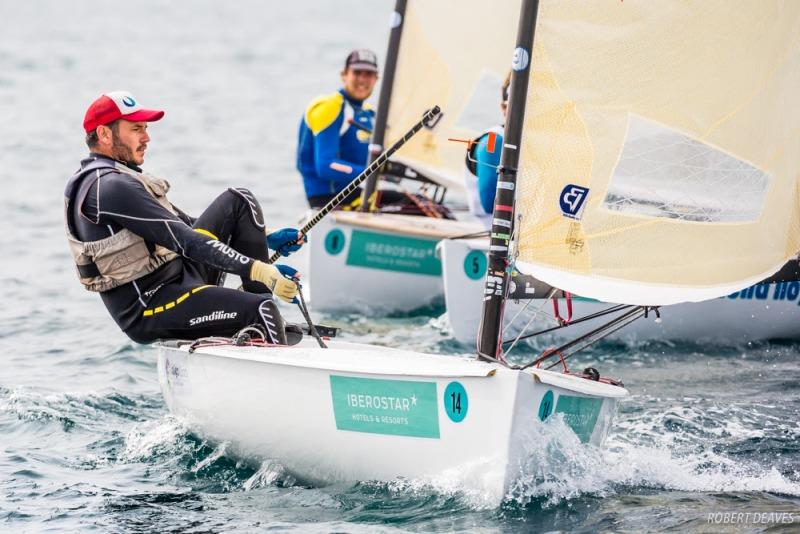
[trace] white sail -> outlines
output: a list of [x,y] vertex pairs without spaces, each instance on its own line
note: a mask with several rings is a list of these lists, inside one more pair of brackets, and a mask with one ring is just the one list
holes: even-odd
[[408,0],[387,124],[385,144],[390,145],[418,120],[421,112],[438,104],[444,111],[443,117],[434,130],[423,130],[404,146],[393,159],[406,164],[448,187],[463,188],[464,144],[448,141],[448,138],[472,139],[485,129],[503,120],[499,110],[501,84],[509,70],[508,51],[513,48],[518,22],[520,1],[488,2],[476,0],[461,0],[454,2]]
[[542,0],[539,7],[517,185],[518,263],[529,273],[559,288],[608,302],[653,305],[702,300],[728,294],[767,277],[800,251],[800,104],[800,1],[750,0],[733,3],[722,0],[640,2],[561,0]]

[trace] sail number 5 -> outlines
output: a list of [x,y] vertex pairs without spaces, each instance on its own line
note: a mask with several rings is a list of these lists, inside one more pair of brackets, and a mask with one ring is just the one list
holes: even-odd
[[471,250],[466,256],[464,262],[464,270],[467,277],[473,280],[479,280],[485,276],[487,264],[486,252],[479,250]]

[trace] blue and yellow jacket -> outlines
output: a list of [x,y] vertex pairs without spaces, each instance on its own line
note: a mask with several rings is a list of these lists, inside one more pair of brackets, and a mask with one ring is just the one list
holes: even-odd
[[308,106],[299,127],[297,157],[296,165],[302,176],[307,197],[336,194],[365,169],[368,157],[368,150],[375,112],[361,101],[354,100],[347,95],[343,88],[336,93],[319,97]]

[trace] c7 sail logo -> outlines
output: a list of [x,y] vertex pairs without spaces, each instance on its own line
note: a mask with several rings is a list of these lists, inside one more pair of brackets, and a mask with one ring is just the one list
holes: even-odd
[[572,184],[568,184],[562,191],[559,200],[561,211],[564,216],[578,220],[582,217],[582,213],[585,206],[585,202],[590,189]]

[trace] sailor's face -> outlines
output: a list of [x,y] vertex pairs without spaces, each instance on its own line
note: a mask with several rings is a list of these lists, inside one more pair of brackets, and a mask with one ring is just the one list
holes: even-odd
[[359,100],[364,100],[370,96],[373,90],[378,77],[377,73],[370,71],[349,68],[342,73],[342,79],[345,90],[352,99]]
[[147,122],[132,122],[124,120],[120,120],[116,129],[116,133],[113,137],[113,144],[112,149],[114,159],[135,164],[138,166],[142,165],[144,161],[144,155],[150,138],[147,132]]

